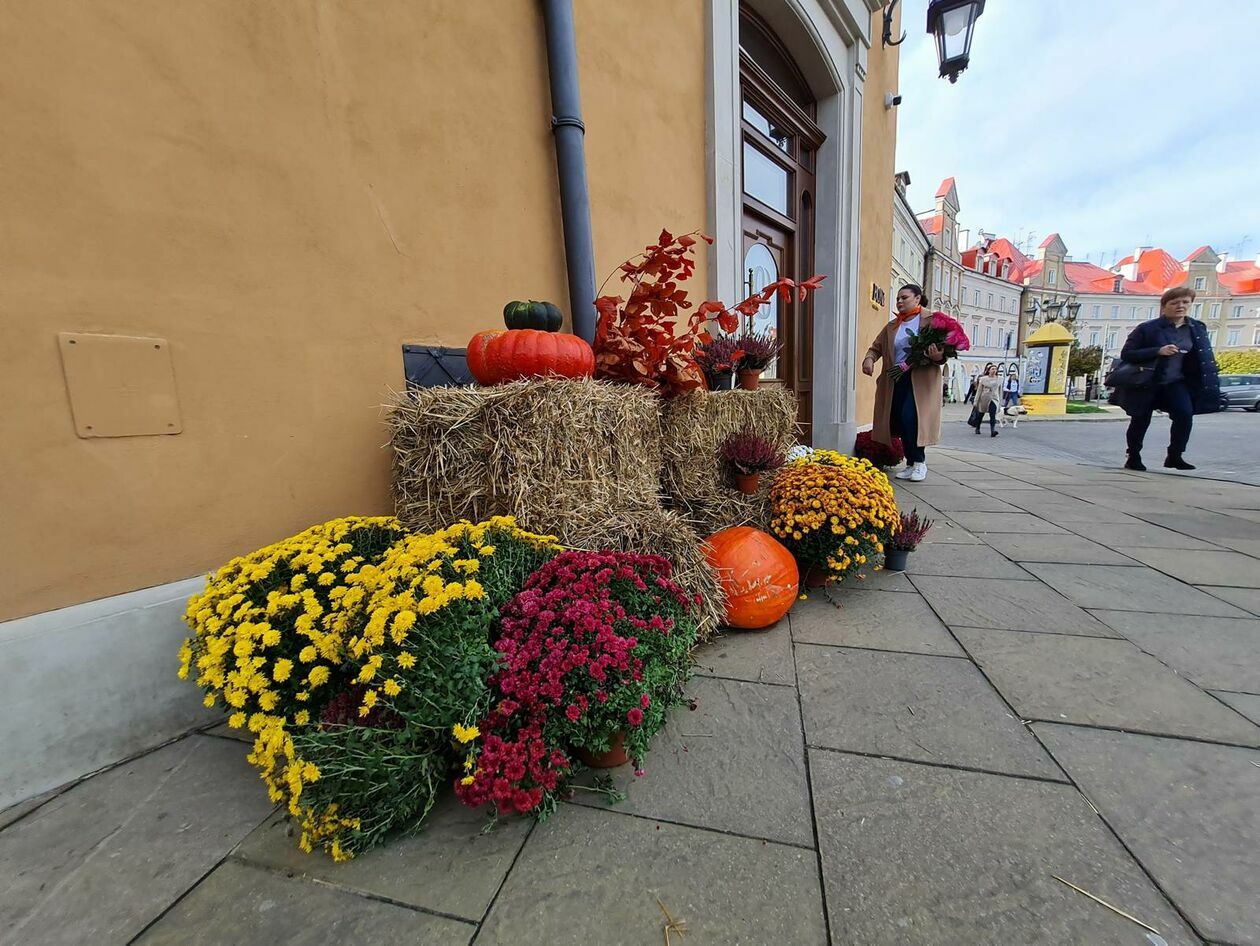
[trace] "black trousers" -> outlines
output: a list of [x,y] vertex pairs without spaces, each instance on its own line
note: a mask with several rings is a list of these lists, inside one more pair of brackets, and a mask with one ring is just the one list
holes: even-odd
[[896,383],[892,397],[890,423],[890,433],[901,438],[907,461],[911,463],[925,462],[925,448],[918,444],[918,423],[917,410],[910,372],[905,372]]
[[1157,385],[1150,389],[1132,392],[1126,396],[1126,404],[1132,413],[1127,433],[1128,452],[1131,456],[1140,454],[1154,409],[1163,409],[1171,418],[1169,456],[1180,457],[1186,448],[1192,430],[1194,411],[1192,398],[1184,381],[1176,381],[1168,384]]

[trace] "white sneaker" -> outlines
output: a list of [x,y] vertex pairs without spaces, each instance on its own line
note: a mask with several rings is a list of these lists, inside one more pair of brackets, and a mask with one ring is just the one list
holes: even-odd
[[901,480],[907,480],[912,477],[915,468],[913,464],[907,463],[907,466],[902,470],[895,474],[895,478]]
[[927,473],[926,463],[919,462],[914,464],[907,478],[911,481],[918,482],[925,480]]

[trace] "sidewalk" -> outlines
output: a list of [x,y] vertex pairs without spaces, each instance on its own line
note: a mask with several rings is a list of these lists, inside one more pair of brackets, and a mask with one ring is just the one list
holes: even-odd
[[[1090,401],[1089,406],[1100,408],[1101,413],[1091,413],[1056,415],[1045,415],[1025,414],[1019,416],[1019,423],[1076,422],[1122,421],[1128,419],[1122,408],[1105,403],[1107,402]],[[942,407],[942,422],[967,421],[973,405],[960,403],[944,403]]]
[[[683,711],[659,737],[641,780],[619,773],[630,798],[613,807],[580,796],[542,824],[514,820],[482,834],[483,817],[446,800],[423,832],[341,865],[300,853],[270,805],[241,744],[218,730],[186,737],[27,808],[0,813],[0,944],[450,943],[585,944],[1122,944],[1260,943],[1260,527],[1260,488],[1199,480],[1171,503],[1166,478],[1109,470],[934,450],[928,481],[898,486],[900,504],[940,520],[905,574],[878,573],[858,588],[813,594],[771,631],[730,634],[699,652],[694,712]],[[1057,880],[1056,875],[1142,921],[1155,935]],[[666,910],[686,931],[665,936]]]

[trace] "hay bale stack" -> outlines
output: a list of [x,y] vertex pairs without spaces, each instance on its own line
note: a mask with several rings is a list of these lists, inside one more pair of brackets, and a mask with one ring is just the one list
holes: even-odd
[[394,457],[395,514],[410,529],[430,532],[462,519],[477,521],[496,515],[514,515],[523,528],[555,535],[567,547],[585,549],[609,548],[663,554],[672,560],[681,585],[704,598],[702,638],[715,630],[725,607],[715,575],[703,558],[696,533],[679,514],[661,508],[661,399],[646,389],[585,380],[528,380],[494,387],[444,387],[423,389],[396,397],[388,416]]
[[720,445],[729,435],[746,428],[777,445],[785,452],[796,443],[796,397],[789,390],[777,386],[748,391],[694,392],[665,402],[662,419],[662,440],[664,459],[663,485],[672,502],[703,536],[734,525],[748,524],[765,529],[770,517],[769,494],[771,477],[764,477],[757,495],[740,494],[730,482],[720,456]]

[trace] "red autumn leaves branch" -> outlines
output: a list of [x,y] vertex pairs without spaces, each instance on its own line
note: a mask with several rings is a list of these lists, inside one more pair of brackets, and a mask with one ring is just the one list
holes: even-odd
[[644,385],[667,396],[706,386],[704,376],[694,357],[697,346],[711,340],[706,324],[714,320],[723,333],[737,330],[740,316],[752,317],[777,294],[785,301],[791,301],[794,292],[801,302],[818,289],[825,276],[815,275],[799,284],[782,277],[729,309],[719,301],[705,300],[683,321],[680,316],[693,306],[680,284],[694,275],[694,253],[698,239],[713,243],[712,237],[696,232],[675,237],[663,229],[657,242],[617,268],[622,281],[633,283],[628,300],[618,296],[602,296],[595,301],[598,318],[594,347],[597,379]]

